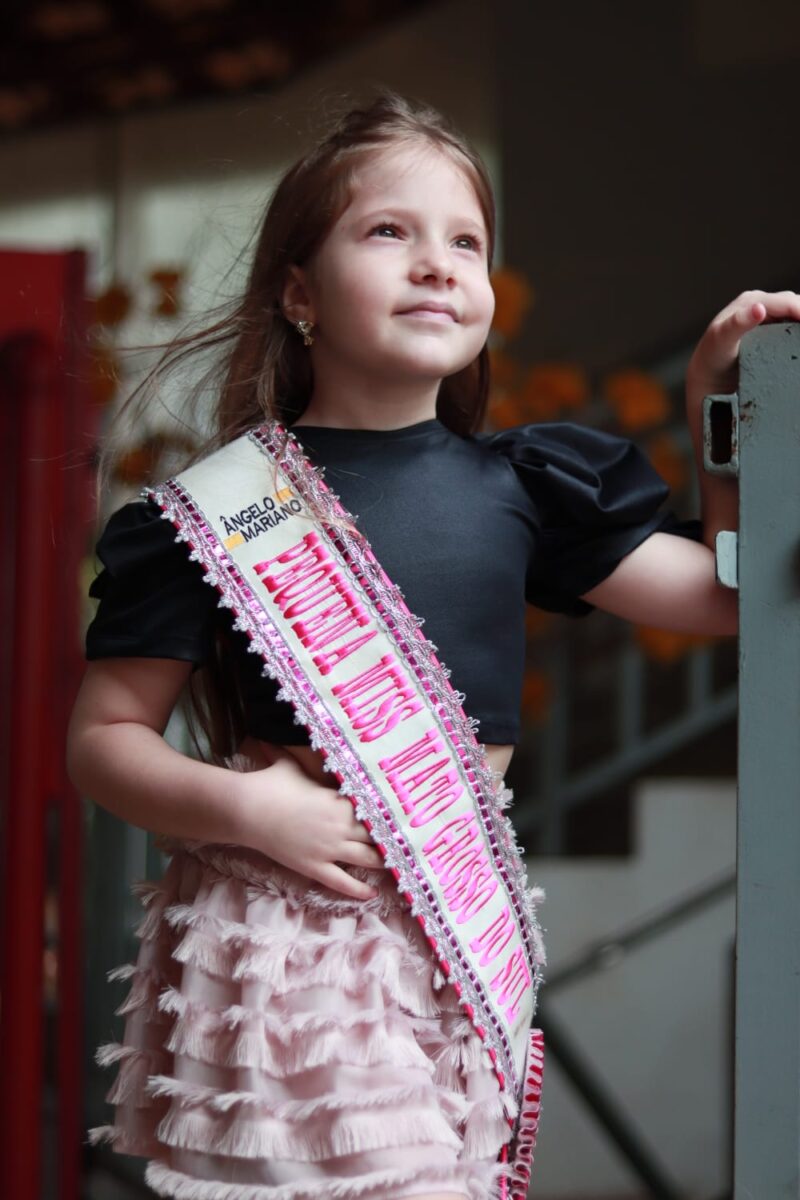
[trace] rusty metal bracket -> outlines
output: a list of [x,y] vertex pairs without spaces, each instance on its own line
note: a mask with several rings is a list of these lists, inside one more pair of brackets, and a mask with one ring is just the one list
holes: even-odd
[[737,393],[726,395],[710,395],[703,398],[703,457],[704,469],[709,473],[722,476],[738,476],[739,466],[739,400]]

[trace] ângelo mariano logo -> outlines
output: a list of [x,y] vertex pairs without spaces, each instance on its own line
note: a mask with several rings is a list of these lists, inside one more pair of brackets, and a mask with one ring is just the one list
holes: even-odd
[[300,513],[303,505],[294,495],[290,487],[284,487],[272,496],[265,496],[259,500],[231,515],[221,515],[219,519],[227,536],[223,540],[224,547],[229,550],[252,540],[283,522],[291,515]]

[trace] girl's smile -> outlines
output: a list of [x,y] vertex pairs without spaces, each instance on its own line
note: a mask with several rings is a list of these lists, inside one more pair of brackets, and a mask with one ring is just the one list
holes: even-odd
[[397,315],[427,319],[431,319],[439,323],[452,323],[458,320],[454,309],[448,305],[445,306],[429,304],[427,305],[421,305],[400,313]]

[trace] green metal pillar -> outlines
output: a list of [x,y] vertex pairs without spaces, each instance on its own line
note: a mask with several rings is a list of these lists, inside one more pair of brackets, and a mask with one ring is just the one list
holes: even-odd
[[[738,455],[740,510],[737,573],[730,562],[731,539],[722,537],[718,546],[719,577],[740,586],[738,834],[734,1200],[796,1200],[800,1195],[800,325],[773,324],[755,330],[743,340],[738,397],[727,398]],[[717,403],[724,412],[725,398],[707,399],[707,418]]]

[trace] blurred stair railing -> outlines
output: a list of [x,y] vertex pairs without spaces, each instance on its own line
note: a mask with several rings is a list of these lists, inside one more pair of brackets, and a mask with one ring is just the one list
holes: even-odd
[[547,666],[553,689],[553,698],[546,727],[541,738],[531,789],[536,799],[516,807],[514,821],[520,836],[538,834],[537,854],[555,855],[564,852],[564,822],[573,808],[614,787],[630,781],[671,754],[734,718],[737,710],[737,690],[735,685],[715,691],[712,686],[713,648],[702,647],[688,652],[685,667],[688,683],[686,704],[680,713],[645,731],[640,720],[645,707],[647,659],[630,635],[608,666],[609,679],[616,683],[616,737],[610,752],[580,770],[570,771],[568,761],[570,728],[571,689],[576,682],[569,669],[569,649],[563,640],[554,641],[547,653]]
[[[547,1050],[581,1098],[606,1137],[647,1190],[646,1194],[654,1200],[690,1200],[674,1178],[676,1173],[666,1154],[655,1152],[623,1097],[618,1095],[612,1081],[602,1075],[556,1014],[558,1006],[554,996],[560,988],[591,976],[612,966],[622,957],[674,930],[729,896],[736,886],[735,874],[728,872],[620,929],[611,932],[547,975],[547,985],[540,1001],[537,1022],[544,1034]],[[729,1200],[727,1191],[719,1200]]]
[[[592,648],[592,674],[604,677],[608,685],[601,701],[608,748],[576,769],[569,764],[575,760],[576,738],[573,701],[584,682],[581,671],[573,668],[572,637],[566,631],[553,637],[543,649],[540,662],[551,683],[551,700],[546,723],[533,736],[525,793],[518,791],[514,822],[523,841],[533,834],[536,854],[557,855],[565,852],[565,831],[569,814],[579,805],[628,782],[677,751],[732,720],[737,712],[737,684],[715,687],[715,657],[727,649],[722,645],[702,646],[688,651],[683,662],[682,701],[671,715],[645,725],[649,676],[654,667],[635,639],[632,628],[598,613],[591,620],[608,622],[615,634]],[[650,368],[650,373],[671,391],[681,388],[690,352],[685,351]],[[691,437],[685,421],[677,421],[668,431],[673,441],[691,455]],[[699,493],[695,480],[692,512],[699,514]]]

